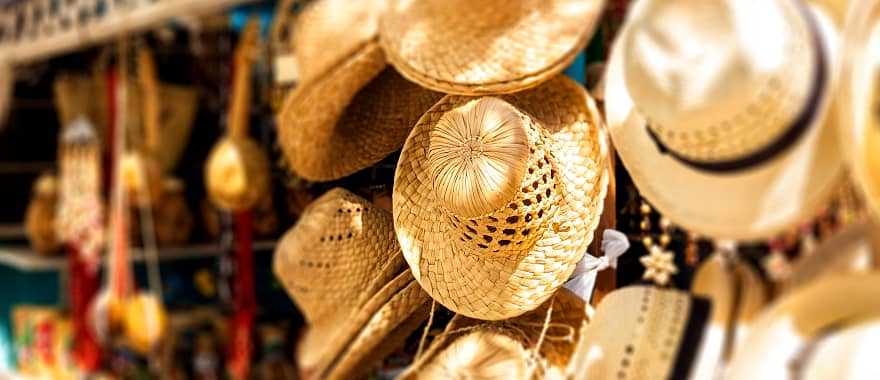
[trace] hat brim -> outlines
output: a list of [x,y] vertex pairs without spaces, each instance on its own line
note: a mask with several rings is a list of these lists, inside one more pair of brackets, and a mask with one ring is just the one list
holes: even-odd
[[474,98],[447,95],[421,118],[404,145],[396,171],[392,200],[396,232],[403,252],[415,278],[434,299],[453,311],[478,319],[495,320],[514,317],[537,307],[551,296],[569,277],[589,244],[601,214],[608,181],[607,169],[605,163],[608,148],[600,117],[593,101],[579,85],[567,78],[559,76],[534,89],[500,97],[531,117],[552,136],[551,149],[556,155],[565,189],[565,202],[549,224],[557,223],[570,226],[555,232],[547,228],[531,249],[503,255],[477,254],[460,248],[453,237],[452,225],[444,219],[440,201],[433,196],[431,173],[426,157],[432,125],[447,111]]
[[421,114],[435,103],[443,95],[420,87],[406,80],[386,65],[383,53],[375,42],[369,42],[349,59],[320,78],[304,83],[288,96],[278,119],[279,138],[283,152],[293,171],[304,178],[315,181],[326,181],[338,179],[373,165],[402,146],[411,128]]
[[311,378],[335,378],[344,379],[354,377],[397,347],[403,343],[402,339],[409,335],[426,318],[430,297],[424,293],[412,277],[409,271],[405,270],[367,299],[365,303],[351,314],[312,327],[306,332],[297,348],[301,362],[308,356],[312,357],[309,363],[303,363],[301,370]]
[[[619,38],[612,51],[606,75],[605,102],[606,117],[612,139],[619,155],[640,193],[669,219],[689,230],[713,237],[745,240],[762,239],[773,235],[805,218],[811,217],[829,198],[834,186],[841,177],[843,168],[840,149],[836,139],[836,117],[829,108],[835,88],[839,45],[838,26],[826,15],[815,12],[819,30],[827,51],[831,54],[828,77],[830,81],[816,117],[816,123],[788,151],[761,165],[747,170],[720,174],[707,172],[692,168],[661,151],[649,135],[645,117],[638,112],[626,87],[624,75],[624,54],[620,45],[624,38]],[[626,26],[620,35],[628,32]]]
[[[751,332],[741,347],[734,355],[729,367],[728,376],[737,379],[773,379],[790,378],[790,369],[788,364],[801,353],[808,341],[825,333],[832,328],[844,328],[849,324],[856,324],[867,320],[880,318],[880,299],[877,295],[877,290],[880,286],[880,273],[859,275],[850,274],[831,277],[799,289],[780,299],[754,323]],[[821,358],[820,360],[835,360],[831,358]]]
[[568,0],[528,1],[529,10],[520,15],[522,19],[512,20],[503,18],[523,8],[523,4],[506,4],[502,1],[496,1],[494,6],[480,2],[471,9],[464,10],[442,5],[446,0],[424,1],[393,2],[380,23],[380,41],[391,63],[407,78],[425,87],[449,94],[470,95],[484,95],[516,92],[536,86],[564,70],[588,42],[594,31],[604,6],[605,0],[574,1]]

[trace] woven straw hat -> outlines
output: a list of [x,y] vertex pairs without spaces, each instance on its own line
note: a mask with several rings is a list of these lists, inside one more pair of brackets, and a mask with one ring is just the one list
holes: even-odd
[[840,174],[841,162],[834,129],[835,116],[826,112],[836,83],[839,27],[818,0],[803,3],[791,0],[755,1],[670,1],[648,0],[634,4],[609,60],[605,92],[606,115],[612,139],[624,164],[642,194],[674,222],[694,231],[717,238],[754,239],[767,237],[809,216],[826,200]]
[[[563,288],[537,309],[511,320],[486,322],[457,315],[447,326],[443,334],[434,340],[424,354],[400,376],[400,380],[423,379],[528,379],[531,372],[536,378],[561,379],[579,340],[582,327],[587,323],[586,306],[583,300],[568,290]],[[541,334],[551,303],[550,318],[542,340]],[[536,347],[539,355],[534,356]]]
[[[844,346],[828,340],[836,340],[838,335],[844,340],[855,331],[851,328],[863,328],[866,322],[876,326],[880,318],[880,298],[877,293],[880,288],[880,273],[858,275],[850,274],[825,278],[798,289],[779,299],[755,321],[752,331],[734,356],[727,374],[733,379],[836,378],[842,377],[819,377],[814,371],[827,374],[829,370],[841,375],[851,369],[847,366],[856,356],[848,356]],[[873,349],[862,353],[872,356],[876,372],[877,327],[873,327]],[[877,378],[862,374],[858,374],[864,378]],[[823,340],[831,344],[824,347]],[[823,353],[833,354],[818,356]]]
[[304,178],[315,181],[334,180],[354,173],[376,163],[401,147],[408,133],[420,115],[437,101],[442,95],[422,88],[407,81],[386,65],[384,54],[377,44],[375,25],[381,8],[377,1],[358,1],[323,0],[310,4],[298,19],[295,37],[295,53],[302,69],[302,83],[287,96],[278,119],[279,137],[283,152],[293,171]]
[[380,25],[380,40],[390,63],[407,78],[425,87],[446,93],[465,95],[482,95],[514,92],[536,86],[559,73],[572,62],[576,55],[589,42],[604,4],[604,0],[524,0],[502,1],[440,0],[392,1]]
[[847,23],[846,38],[847,65],[842,83],[841,112],[846,128],[841,128],[842,143],[851,148],[847,150],[852,173],[866,195],[867,202],[876,215],[880,215],[880,89],[880,33],[880,1],[860,1],[857,6],[853,4],[851,17]]
[[307,208],[295,226],[285,234],[277,250],[273,265],[275,273],[303,314],[309,326],[298,345],[297,361],[307,377],[328,378],[346,378],[369,367],[370,361],[380,359],[384,350],[390,350],[426,317],[428,312],[418,312],[428,306],[429,298],[419,287],[408,271],[395,238],[390,213],[343,189],[336,188],[318,198]]
[[704,333],[709,311],[711,307],[706,300],[692,297],[684,292],[645,286],[631,286],[617,290],[604,297],[586,330],[573,358],[572,378],[593,380],[614,379],[682,379],[687,378]]
[[414,277],[433,298],[451,310],[473,318],[495,320],[513,317],[537,307],[568,279],[589,244],[601,213],[608,180],[604,162],[607,146],[598,112],[593,101],[579,85],[561,75],[534,89],[506,96],[477,98],[456,96],[446,96],[421,118],[404,145],[397,167],[392,199],[396,233]]

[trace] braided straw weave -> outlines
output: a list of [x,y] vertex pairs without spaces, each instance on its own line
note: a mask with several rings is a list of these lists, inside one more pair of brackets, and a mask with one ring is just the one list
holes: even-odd
[[377,347],[384,349],[393,347],[389,340],[398,339],[397,335],[405,335],[402,330],[416,328],[408,321],[419,316],[426,317],[426,313],[415,313],[429,303],[429,298],[415,283],[406,266],[395,238],[390,213],[343,189],[336,188],[315,200],[305,211],[296,225],[286,233],[278,247],[274,261],[274,271],[304,315],[309,327],[298,345],[297,361],[304,370],[311,375],[322,378],[329,376],[347,378],[354,372],[362,370],[370,360],[379,360]]
[[607,144],[595,104],[581,87],[569,79],[560,76],[532,90],[497,98],[446,97],[428,111],[414,128],[402,151],[395,177],[393,208],[397,236],[414,276],[431,296],[449,309],[473,318],[495,320],[513,317],[537,307],[568,279],[589,244],[601,213],[608,179],[604,163]]
[[536,86],[557,74],[572,62],[576,55],[587,43],[594,30],[604,4],[604,0],[516,0],[510,1],[434,0],[392,2],[380,24],[380,40],[390,62],[406,77],[423,86],[446,93],[466,95],[481,95],[513,92]]
[[[687,293],[645,286],[631,286],[614,291],[604,298],[592,319],[583,332],[583,336],[572,359],[575,379],[601,380],[606,379],[668,379],[672,373],[691,309],[691,298]],[[597,356],[596,351],[603,354]]]
[[[539,378],[560,378],[568,364],[580,339],[580,331],[587,322],[586,306],[582,299],[564,288],[537,309],[511,320],[487,322],[459,316],[454,317],[442,335],[436,338],[424,355],[416,360],[401,376],[402,380],[421,379],[527,379],[530,373]],[[550,319],[546,319],[551,303]],[[547,329],[541,337],[546,322]],[[533,356],[537,348],[537,357]]]
[[384,55],[377,42],[378,19],[384,7],[384,1],[321,0],[310,4],[297,19],[294,36],[294,52],[300,67],[301,84],[286,98],[278,119],[279,135],[283,153],[294,171],[304,178],[315,181],[335,180],[374,164],[401,147],[411,127],[422,113],[435,103],[442,95],[421,88],[405,80],[387,66]]

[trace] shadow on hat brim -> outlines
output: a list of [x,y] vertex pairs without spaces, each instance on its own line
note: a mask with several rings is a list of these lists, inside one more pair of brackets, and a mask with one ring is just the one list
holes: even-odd
[[[610,58],[606,75],[605,104],[607,122],[612,139],[619,155],[640,193],[668,218],[687,229],[711,237],[744,240],[762,239],[771,236],[804,219],[811,217],[829,198],[836,184],[842,177],[842,163],[840,149],[835,135],[837,118],[829,107],[835,88],[838,62],[839,28],[826,14],[816,10],[817,23],[827,51],[831,53],[829,83],[814,125],[791,147],[778,157],[748,170],[719,174],[715,174],[694,169],[663,153],[649,135],[645,118],[638,111],[626,87],[623,50],[620,45],[625,38],[618,37]],[[629,31],[625,25],[621,37]],[[810,4],[813,11],[818,8]]]
[[[811,340],[840,329],[866,321],[880,319],[880,297],[877,292],[880,287],[880,273],[857,275],[850,274],[830,277],[803,287],[775,301],[754,323],[751,332],[739,350],[735,353],[726,374],[732,379],[780,379],[789,378],[791,371],[790,365],[802,352]],[[817,360],[834,362],[835,358],[824,357]]]
[[375,42],[371,40],[350,58],[317,79],[302,84],[288,95],[278,119],[278,132],[282,151],[294,172],[306,179],[314,181],[326,181],[338,179],[373,165],[400,148],[419,116],[441,98],[441,94],[422,88],[406,80],[386,65],[383,52]]

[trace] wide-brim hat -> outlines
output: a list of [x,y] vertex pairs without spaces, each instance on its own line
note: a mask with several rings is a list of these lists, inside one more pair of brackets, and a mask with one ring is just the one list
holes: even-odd
[[399,378],[403,380],[412,379],[528,379],[531,372],[536,378],[563,378],[575,348],[580,339],[581,330],[587,323],[586,305],[583,300],[563,287],[552,298],[533,311],[509,320],[488,322],[457,315],[449,322],[441,335],[434,340],[422,356],[418,358]]
[[[384,54],[378,44],[375,27],[368,26],[376,22],[382,8],[374,1],[353,1],[321,0],[309,5],[297,20],[294,50],[303,70],[301,82],[287,97],[278,118],[278,132],[283,153],[292,170],[301,177],[315,181],[327,181],[347,176],[376,163],[401,147],[409,131],[421,115],[443,95],[422,88],[404,79],[392,69],[387,67]],[[354,33],[342,33],[350,27],[354,29]]]
[[608,149],[600,116],[592,100],[582,87],[566,77],[559,76],[531,90],[495,97],[467,97],[451,95],[443,98],[421,118],[406,141],[397,166],[393,191],[394,226],[405,257],[415,278],[434,299],[453,311],[478,319],[494,320],[510,318],[536,308],[550,297],[569,277],[591,241],[602,210],[608,179],[605,157]]
[[708,300],[679,291],[646,286],[630,286],[613,291],[603,299],[585,330],[572,360],[571,378],[596,380],[613,379],[686,379],[691,372],[710,317],[711,306]]
[[[848,334],[853,329],[868,323],[876,325],[880,319],[880,273],[865,274],[848,274],[826,278],[797,289],[774,302],[753,325],[751,332],[741,347],[735,354],[726,374],[729,378],[740,379],[822,378],[811,375],[810,371],[824,371],[830,368],[839,375],[849,370],[848,362],[856,356],[849,356],[847,350],[828,350],[841,355],[815,355],[823,352],[822,341],[827,341],[839,334]],[[860,354],[876,357],[876,348]],[[833,344],[829,347],[843,348],[838,344]],[[865,374],[859,374],[865,378],[875,378]],[[878,342],[874,336],[874,348]]]
[[862,220],[842,227],[829,236],[825,238],[807,255],[802,255],[792,262],[789,275],[777,285],[777,290],[781,293],[788,292],[814,282],[820,281],[827,276],[834,276],[846,273],[862,273],[874,271],[880,263],[880,227],[875,223],[868,220]]
[[308,327],[297,345],[297,362],[305,378],[348,378],[368,368],[372,360],[380,360],[382,354],[402,344],[401,335],[406,336],[426,317],[430,299],[420,288],[407,269],[394,235],[390,213],[345,190],[336,188],[321,196],[306,209],[295,226],[284,235],[277,249],[272,268],[305,317]]
[[392,1],[380,23],[380,40],[390,62],[405,77],[425,87],[445,93],[465,95],[482,95],[514,92],[533,87],[553,77],[567,67],[587,44],[594,31],[604,5],[604,0],[524,0],[502,1],[438,0]]
[[[653,1],[636,3],[612,50],[606,77],[605,108],[608,126],[617,151],[640,192],[667,217],[686,228],[712,237],[739,239],[765,238],[813,214],[828,198],[841,174],[840,149],[835,139],[836,117],[828,110],[837,79],[839,33],[837,19],[824,12],[830,6],[823,1],[793,2],[778,2],[779,16],[803,27],[800,34],[789,36],[791,45],[810,47],[817,58],[807,55],[812,64],[792,63],[782,71],[813,70],[792,77],[816,76],[797,82],[799,86],[813,86],[803,104],[787,104],[791,98],[773,95],[780,107],[801,108],[801,114],[761,115],[765,101],[742,112],[747,118],[771,122],[773,117],[804,116],[778,132],[777,140],[770,139],[756,151],[746,151],[747,155],[720,158],[715,162],[687,156],[668,144],[669,140],[700,150],[701,143],[688,142],[686,138],[711,140],[718,131],[727,133],[748,125],[720,124],[720,129],[676,140],[680,136],[666,128],[665,132],[649,128],[647,117],[635,101],[629,85],[638,86],[639,80],[627,81],[628,57],[626,53],[629,35],[633,29],[632,15],[655,5]],[[751,142],[752,135],[736,135],[721,142],[735,154],[744,142]],[[768,81],[768,89],[755,88],[754,94],[775,93],[788,84],[777,79]],[[688,71],[677,62],[656,62],[661,69]],[[718,75],[747,73],[751,68],[743,66],[742,70],[726,69]],[[639,46],[648,58],[662,43],[655,46]],[[731,15],[722,21],[754,19],[740,15]],[[704,90],[701,83],[695,83],[689,91]],[[722,57],[726,55],[705,53],[699,57]],[[735,26],[740,29],[754,29],[753,24]],[[759,56],[757,48],[751,47],[748,53]],[[701,116],[711,120],[712,112]],[[669,82],[667,90],[678,84]],[[669,37],[677,30],[667,30]],[[835,2],[838,9],[844,2]],[[794,94],[805,88],[791,90]],[[666,111],[655,111],[661,116]],[[739,3],[745,8],[752,5]],[[700,153],[712,155],[712,151]],[[715,107],[726,107],[725,103]]]
[[880,49],[880,25],[877,21],[880,14],[880,3],[873,1],[857,1],[853,3],[845,32],[845,52],[847,60],[841,85],[840,115],[842,116],[841,143],[848,147],[846,151],[852,174],[863,191],[868,204],[875,215],[880,215],[880,113],[878,109],[880,105]]

